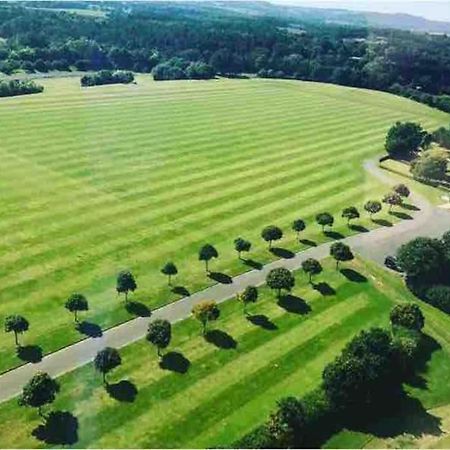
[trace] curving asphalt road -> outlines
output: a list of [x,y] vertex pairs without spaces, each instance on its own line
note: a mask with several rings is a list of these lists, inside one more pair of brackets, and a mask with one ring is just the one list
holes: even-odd
[[[148,326],[148,318],[137,318],[107,330],[100,338],[88,338],[49,355],[37,364],[27,364],[12,370],[0,376],[0,402],[5,401],[19,394],[24,384],[38,371],[44,371],[55,377],[63,374],[92,361],[98,351],[107,346],[120,348],[144,337]],[[362,233],[343,239],[357,254],[382,264],[387,255],[395,253],[398,247],[418,235],[436,237],[450,229],[450,212],[433,206],[422,196],[412,193],[411,200],[420,209],[409,212],[415,220],[405,220],[391,227],[382,227],[367,233]],[[266,265],[260,270],[253,270],[235,277],[231,284],[218,284],[153,311],[152,318],[164,318],[174,323],[189,316],[193,305],[202,300],[211,299],[222,302],[233,297],[248,285],[262,285],[270,269],[283,266],[291,270],[300,269],[302,261],[308,258],[322,259],[329,255],[330,242],[297,253],[294,258],[279,260]],[[379,168],[377,160],[371,160],[364,163],[365,170],[386,184],[391,185],[395,183],[386,172]]]

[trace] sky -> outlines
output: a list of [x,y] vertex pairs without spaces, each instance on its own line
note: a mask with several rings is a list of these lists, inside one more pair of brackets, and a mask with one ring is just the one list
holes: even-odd
[[268,0],[273,3],[304,6],[308,6],[330,8],[339,8],[364,11],[371,11],[389,13],[406,13],[424,17],[433,20],[447,21],[450,22],[450,0],[394,0],[390,1],[384,0]]

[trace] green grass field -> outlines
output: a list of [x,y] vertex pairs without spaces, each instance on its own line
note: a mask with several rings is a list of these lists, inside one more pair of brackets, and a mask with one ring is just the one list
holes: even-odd
[[[325,272],[314,281],[326,283],[337,292],[325,297],[308,285],[304,274],[296,273],[297,285],[289,302],[281,306],[277,304],[273,293],[264,288],[258,303],[248,310],[254,316],[265,316],[265,326],[256,325],[245,318],[240,304],[232,300],[223,304],[221,318],[211,328],[227,333],[222,341],[236,341],[236,348],[220,348],[201,337],[199,323],[190,318],[174,326],[174,340],[168,351],[179,353],[191,363],[185,374],[161,369],[153,347],[144,341],[130,345],[121,351],[123,364],[110,378],[111,384],[127,381],[136,387],[137,393],[134,401],[119,401],[111,397],[102,386],[101,379],[90,364],[60,378],[62,390],[53,408],[72,412],[79,420],[78,439],[75,445],[81,447],[137,447],[150,448],[167,447],[190,448],[229,444],[262,422],[273,408],[277,398],[288,395],[301,395],[318,385],[324,365],[333,358],[353,335],[363,328],[388,324],[388,315],[393,303],[410,298],[400,280],[374,265],[357,260],[350,266],[366,277],[366,281],[354,282],[334,270],[334,263],[330,260],[325,263]],[[37,412],[21,408],[13,400],[0,406],[0,447],[33,447],[42,444],[31,436],[31,432],[39,423]],[[449,363],[450,318],[427,308],[428,332],[433,333],[435,329],[429,318],[436,316],[446,335],[438,338],[445,345],[444,362]],[[182,363],[173,365],[180,370]],[[311,309],[308,313],[305,304]]]
[[[261,227],[273,223],[288,231],[280,246],[300,250],[289,227],[292,220],[300,216],[309,222],[304,237],[317,242],[325,240],[312,218],[324,209],[339,215],[342,208],[354,204],[360,207],[365,199],[381,196],[386,191],[360,169],[363,160],[382,152],[385,132],[395,120],[414,120],[431,129],[447,123],[449,116],[416,103],[383,93],[312,83],[272,80],[217,80],[206,82],[176,82],[156,83],[141,75],[137,85],[80,88],[78,79],[44,79],[45,94],[0,100],[0,154],[3,169],[0,181],[0,322],[9,313],[23,313],[32,325],[23,343],[41,346],[45,354],[83,337],[71,327],[71,316],[62,308],[68,295],[77,290],[89,298],[91,309],[86,317],[104,328],[132,318],[114,292],[116,272],[124,268],[132,269],[140,286],[133,299],[152,307],[177,299],[168,289],[159,268],[170,258],[180,267],[177,282],[192,292],[210,284],[196,255],[200,246],[209,241],[220,251],[220,259],[213,263],[213,269],[233,275],[249,269],[237,260],[231,242],[240,235],[254,242],[253,259],[263,263],[273,258],[259,238]],[[12,336],[0,333],[0,372],[21,363],[14,351]],[[343,220],[338,218],[336,230],[344,234],[350,234]]]

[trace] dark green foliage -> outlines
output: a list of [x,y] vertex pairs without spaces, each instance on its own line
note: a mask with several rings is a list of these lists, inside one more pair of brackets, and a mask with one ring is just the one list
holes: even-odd
[[301,219],[297,219],[293,221],[292,226],[292,230],[296,232],[297,234],[298,240],[301,232],[305,230],[306,226],[305,222]]
[[[448,128],[442,127],[441,127],[434,132],[433,132],[432,136],[433,140],[441,146],[447,149],[450,149],[450,125]],[[449,109],[450,111],[450,106]]]
[[42,372],[37,372],[23,388],[22,394],[20,396],[18,401],[20,406],[24,406],[38,408],[39,414],[41,414],[41,408],[44,406],[53,402],[60,388],[58,382],[54,380],[46,373]]
[[426,133],[419,124],[408,122],[403,123],[398,122],[391,127],[386,136],[385,148],[388,154],[394,157],[408,157],[418,151],[424,140]]
[[31,94],[39,93],[43,92],[44,88],[43,86],[39,85],[32,81],[20,80],[0,80],[0,97],[4,97],[17,96]]
[[302,262],[302,268],[304,272],[308,274],[310,284],[312,281],[312,277],[322,272],[322,267],[319,261],[315,259],[311,258],[309,258]]
[[269,272],[266,278],[266,282],[269,288],[277,291],[277,296],[280,297],[282,290],[291,291],[295,284],[295,279],[292,273],[287,269],[282,267],[273,269]]
[[5,327],[5,332],[13,332],[15,337],[15,342],[16,346],[19,346],[18,338],[18,334],[21,334],[25,332],[29,329],[29,323],[23,316],[17,315],[10,315],[5,318],[4,329]]
[[435,285],[431,287],[426,291],[426,299],[428,303],[446,313],[450,315],[450,286],[442,285]]
[[271,248],[272,244],[273,240],[274,241],[280,240],[283,236],[283,232],[280,228],[276,226],[271,225],[264,228],[261,233],[261,237],[267,242],[269,243],[269,248]]
[[121,271],[117,277],[116,290],[118,294],[125,294],[125,300],[128,301],[128,292],[133,292],[137,289],[137,285],[133,275],[130,271]]
[[149,323],[148,330],[146,337],[147,340],[157,347],[158,356],[161,356],[161,349],[165,349],[170,343],[171,339],[171,325],[169,321],[161,319],[155,319]]
[[201,80],[210,79],[215,77],[215,69],[210,65],[200,61],[196,61],[190,62],[182,58],[173,58],[155,66],[152,71],[153,77],[155,81],[189,79],[194,79]]
[[257,301],[258,297],[258,291],[256,287],[254,286],[247,286],[241,293],[237,295],[237,300],[243,304],[244,312],[245,314],[247,311],[247,305],[251,303],[255,303]]
[[323,212],[325,213],[321,213],[317,214],[316,218],[316,222],[320,225],[322,226],[322,231],[324,231],[326,226],[332,227],[333,226],[334,220],[333,216],[329,213],[327,212]]
[[349,261],[355,258],[349,246],[341,242],[336,242],[331,245],[330,250],[330,254],[336,261],[336,269],[340,268],[339,267],[339,263],[342,262]]
[[219,256],[218,252],[215,248],[215,247],[210,244],[205,244],[199,251],[199,260],[205,262],[205,269],[208,274],[209,270],[209,261],[214,258],[216,258]]
[[106,384],[106,374],[108,373],[121,364],[121,358],[119,352],[115,348],[107,347],[102,350],[98,352],[94,360],[94,366],[96,370],[102,374],[103,378],[103,383]]
[[349,224],[351,220],[358,219],[360,216],[360,214],[357,208],[353,206],[352,206],[344,209],[342,213],[342,217],[347,219],[347,223]]
[[237,252],[238,252],[238,257],[241,258],[241,253],[244,252],[249,252],[251,248],[251,244],[250,241],[248,241],[240,237],[238,237],[238,238],[234,240],[234,247]]
[[85,296],[79,293],[75,293],[70,295],[65,304],[65,308],[70,312],[74,313],[74,318],[75,322],[78,322],[78,312],[82,311],[86,311],[89,309],[87,300]]
[[400,326],[411,330],[420,331],[423,329],[425,323],[425,319],[421,310],[417,304],[411,303],[397,304],[392,310],[390,314],[390,319],[393,326]]
[[230,448],[253,449],[264,449],[275,448],[275,444],[272,438],[266,425],[264,424],[253,430],[249,433],[244,436],[240,439],[232,444]]
[[164,275],[168,276],[168,281],[169,287],[171,284],[171,277],[177,274],[178,272],[178,270],[176,266],[173,262],[167,262],[163,267],[161,270],[161,271]]
[[370,215],[371,219],[374,213],[375,214],[381,211],[382,209],[382,203],[376,200],[370,200],[365,203],[364,208]]
[[409,197],[410,193],[410,191],[408,187],[404,184],[399,184],[395,186],[394,185],[393,191],[402,197],[405,197],[403,198]]
[[393,206],[398,206],[402,205],[403,201],[401,196],[398,193],[394,192],[390,192],[383,197],[383,203],[385,203],[389,205],[389,211],[391,211]]
[[120,71],[102,70],[96,73],[84,75],[80,80],[81,86],[86,87],[99,85],[116,84],[126,84],[134,82],[134,74],[129,71]]

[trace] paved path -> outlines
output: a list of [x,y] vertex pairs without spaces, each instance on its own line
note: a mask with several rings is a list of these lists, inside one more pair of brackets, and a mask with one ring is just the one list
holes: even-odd
[[[136,318],[106,331],[102,337],[86,339],[47,356],[37,364],[26,364],[0,376],[0,402],[11,398],[20,393],[23,385],[39,370],[47,372],[52,376],[58,376],[92,361],[97,352],[106,346],[119,348],[143,338],[148,326],[149,318]],[[400,245],[418,235],[439,236],[450,228],[450,212],[432,206],[421,196],[412,193],[411,200],[420,210],[410,212],[415,220],[405,220],[392,227],[382,227],[367,233],[363,233],[342,239],[356,252],[362,256],[382,263],[386,255],[393,254]],[[260,270],[253,270],[233,278],[233,282],[229,284],[218,284],[153,311],[151,319],[162,318],[175,322],[188,317],[194,304],[205,299],[211,299],[222,302],[233,297],[248,285],[260,285],[264,283],[267,274],[271,269],[282,266],[291,270],[300,269],[302,261],[308,258],[322,259],[329,255],[330,242],[297,253],[292,259],[278,260],[266,265]],[[394,184],[388,174],[379,168],[376,161],[367,161],[363,167],[371,174],[386,184]]]

